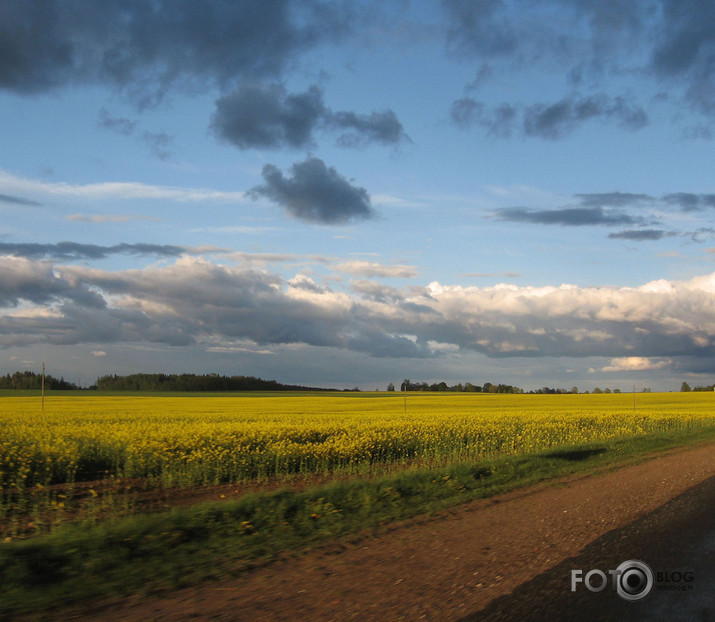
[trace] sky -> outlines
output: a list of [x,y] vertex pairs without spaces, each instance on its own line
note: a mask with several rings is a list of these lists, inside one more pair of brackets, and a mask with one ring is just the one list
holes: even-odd
[[711,0],[474,0],[373,1],[0,0],[0,374],[46,366],[49,374],[86,386],[103,374],[149,372],[246,375],[311,386],[384,390],[389,382],[506,383],[524,388],[559,387],[679,390],[682,381],[699,387],[715,382],[715,3]]

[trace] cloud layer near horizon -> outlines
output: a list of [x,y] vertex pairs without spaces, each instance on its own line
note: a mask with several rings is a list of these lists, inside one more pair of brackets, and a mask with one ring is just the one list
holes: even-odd
[[587,288],[570,285],[547,287],[496,286],[483,288],[432,284],[399,289],[371,281],[356,281],[351,292],[336,292],[301,273],[288,280],[265,270],[215,264],[201,258],[184,256],[168,266],[111,272],[92,268],[6,256],[0,258],[0,347],[39,344],[83,344],[143,341],[178,346],[192,345],[217,346],[241,339],[265,347],[283,344],[326,346],[382,357],[436,357],[445,352],[474,351],[494,357],[608,357],[625,360],[634,357],[691,357],[702,360],[715,354],[715,273],[683,282],[655,281],[636,288],[614,287]]

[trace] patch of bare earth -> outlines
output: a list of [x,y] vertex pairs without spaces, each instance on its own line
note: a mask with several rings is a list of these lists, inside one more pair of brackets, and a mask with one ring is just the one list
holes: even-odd
[[[156,597],[108,601],[62,612],[62,619],[169,621],[174,620],[359,620],[363,621],[424,620],[448,621],[466,618],[481,619],[479,612],[576,555],[607,534],[615,534],[691,490],[699,491],[715,474],[715,444],[710,443],[657,456],[646,461],[596,475],[574,477],[468,504],[441,516],[403,523],[381,534],[352,544],[341,543],[253,569],[236,579],[206,584]],[[568,574],[564,574],[561,592],[569,596]],[[585,611],[572,611],[575,620]]]

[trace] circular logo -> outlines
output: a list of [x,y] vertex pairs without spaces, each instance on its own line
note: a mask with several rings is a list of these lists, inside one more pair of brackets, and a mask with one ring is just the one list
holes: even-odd
[[617,584],[616,586],[617,592],[622,598],[631,601],[640,600],[649,594],[652,589],[654,582],[654,576],[652,571],[648,565],[643,562],[636,560],[630,560],[620,564],[616,570]]

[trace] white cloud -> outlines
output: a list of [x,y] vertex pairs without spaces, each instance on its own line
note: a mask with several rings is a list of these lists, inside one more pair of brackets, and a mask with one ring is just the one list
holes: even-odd
[[[137,342],[229,348],[269,349],[277,345],[304,344],[362,352],[375,356],[424,358],[476,351],[495,357],[518,356],[543,357],[604,357],[612,360],[603,371],[665,368],[676,357],[712,358],[715,341],[715,273],[685,281],[657,281],[635,288],[561,286],[523,287],[502,284],[484,288],[434,283],[397,289],[372,281],[354,281],[348,291],[334,291],[302,272],[287,280],[266,269],[255,270],[250,263],[230,267],[187,254],[168,266],[153,265],[142,269],[110,271],[76,265],[54,266],[49,262],[0,256],[0,301],[8,310],[0,315],[0,346],[47,342],[58,344]],[[266,263],[287,261],[288,256],[263,256]],[[24,305],[50,312],[16,313]]]
[[356,276],[371,277],[381,277],[412,278],[417,276],[418,272],[416,266],[404,265],[386,265],[375,262],[356,260],[357,261],[344,262],[333,266],[335,270]]
[[160,219],[153,217],[138,215],[110,214],[81,214],[71,214],[66,216],[65,219],[72,222],[108,223],[125,223],[137,220],[158,222]]
[[610,364],[602,368],[601,371],[608,372],[633,371],[647,371],[663,369],[672,366],[673,361],[669,359],[654,360],[647,357],[632,356],[634,357],[623,357],[611,359]]
[[106,356],[106,352],[101,350],[96,350],[98,351],[93,351],[91,352],[92,356],[97,357],[104,357]]
[[245,202],[247,198],[245,192],[227,192],[203,188],[187,188],[168,186],[151,185],[138,182],[107,182],[88,184],[70,184],[63,182],[48,182],[15,176],[0,170],[0,187],[13,191],[23,193],[60,196],[90,199],[106,199],[111,198],[134,199],[171,200],[182,202],[213,201],[218,202]]

